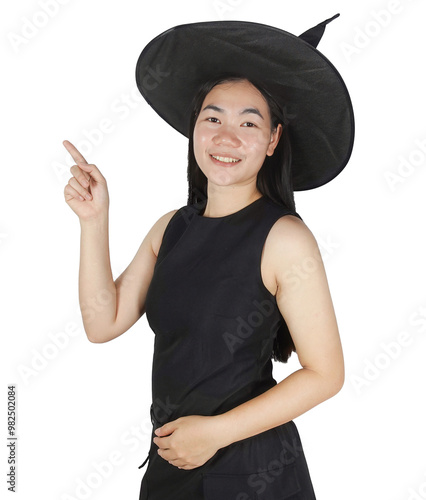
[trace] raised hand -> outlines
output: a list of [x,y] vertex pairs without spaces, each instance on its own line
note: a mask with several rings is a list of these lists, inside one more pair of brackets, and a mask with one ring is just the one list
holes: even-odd
[[95,220],[107,214],[109,207],[109,196],[106,180],[97,167],[93,164],[88,164],[83,156],[72,143],[65,139],[63,144],[76,163],[69,169],[73,175],[69,180],[64,190],[65,201],[77,215],[81,221],[86,221]]

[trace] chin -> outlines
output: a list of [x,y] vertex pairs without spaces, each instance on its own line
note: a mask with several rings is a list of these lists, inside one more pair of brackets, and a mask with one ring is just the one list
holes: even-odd
[[223,171],[219,172],[207,172],[206,176],[209,182],[212,184],[223,186],[234,184],[238,181],[232,173],[227,171]]

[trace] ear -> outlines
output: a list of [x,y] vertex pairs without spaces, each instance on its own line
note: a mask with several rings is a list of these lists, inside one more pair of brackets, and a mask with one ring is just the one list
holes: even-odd
[[278,124],[278,125],[274,131],[272,131],[271,136],[270,145],[269,143],[268,148],[266,154],[268,156],[272,156],[277,145],[280,139],[282,132],[282,124]]

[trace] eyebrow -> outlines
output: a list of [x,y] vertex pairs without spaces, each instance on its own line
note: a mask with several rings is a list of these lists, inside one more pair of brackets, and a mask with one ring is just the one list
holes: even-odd
[[[261,119],[265,119],[257,108],[246,108],[240,112],[240,115],[247,114],[254,114],[258,115]],[[221,113],[224,113],[224,109],[212,104],[210,104],[203,108],[202,112],[208,109]]]

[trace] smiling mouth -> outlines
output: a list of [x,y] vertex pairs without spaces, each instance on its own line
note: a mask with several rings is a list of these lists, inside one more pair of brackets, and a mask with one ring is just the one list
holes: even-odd
[[219,161],[223,163],[228,163],[233,164],[237,163],[242,160],[238,159],[229,157],[225,157],[214,155],[210,155],[214,160]]

